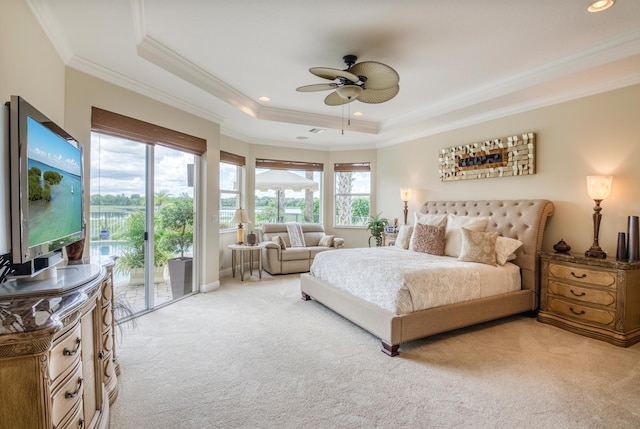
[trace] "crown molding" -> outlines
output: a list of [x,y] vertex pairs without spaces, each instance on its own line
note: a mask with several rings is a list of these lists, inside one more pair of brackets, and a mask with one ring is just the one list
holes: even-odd
[[583,86],[577,89],[573,89],[539,98],[526,102],[514,104],[486,111],[473,115],[466,115],[462,118],[445,122],[439,122],[438,126],[426,127],[418,132],[404,135],[401,137],[378,144],[376,148],[388,147],[453,130],[489,121],[520,113],[602,93],[633,85],[640,84],[640,71],[623,77],[598,82],[587,87]]
[[73,55],[73,52],[64,36],[64,34],[56,24],[56,19],[54,19],[51,9],[50,4],[45,2],[33,0],[27,0],[27,4],[47,37],[62,60],[66,65]]
[[[458,110],[508,94],[586,70],[635,55],[640,54],[640,32],[636,32],[602,43],[587,50],[581,51],[508,78],[497,81],[474,90],[425,107],[410,114],[384,121],[379,124],[380,131],[384,132],[396,128],[408,126],[412,124]],[[588,95],[588,91],[583,94]]]
[[100,79],[118,86],[179,109],[215,123],[220,124],[224,121],[224,118],[210,111],[203,109],[180,98],[175,97],[143,83],[125,76],[112,70],[96,64],[81,57],[77,56],[73,56],[66,66]]

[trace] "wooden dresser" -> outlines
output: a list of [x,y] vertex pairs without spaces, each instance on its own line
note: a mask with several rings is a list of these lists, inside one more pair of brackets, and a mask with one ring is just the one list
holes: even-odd
[[88,264],[78,268],[79,272],[90,272],[92,279],[59,293],[25,291],[24,295],[14,293],[9,297],[0,293],[0,426],[14,429],[65,428],[83,429],[88,428],[109,428],[109,406],[115,399],[117,392],[113,344],[114,345],[112,264],[92,267]]
[[575,333],[602,340],[618,346],[627,347],[640,341],[640,261],[624,262],[613,259],[601,259],[557,253],[541,253],[541,286],[540,309],[537,319],[541,322],[551,324]]

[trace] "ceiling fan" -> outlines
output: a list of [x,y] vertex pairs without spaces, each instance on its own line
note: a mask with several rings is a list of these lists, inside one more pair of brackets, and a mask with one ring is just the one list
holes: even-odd
[[332,106],[341,105],[357,100],[366,103],[375,104],[385,102],[396,96],[399,91],[399,75],[394,69],[383,63],[372,61],[367,61],[355,64],[358,58],[354,55],[344,55],[343,60],[348,67],[344,70],[322,67],[313,67],[309,69],[311,73],[319,77],[337,82],[307,85],[295,89],[300,92],[311,92],[335,89],[335,90],[324,99],[325,104]]

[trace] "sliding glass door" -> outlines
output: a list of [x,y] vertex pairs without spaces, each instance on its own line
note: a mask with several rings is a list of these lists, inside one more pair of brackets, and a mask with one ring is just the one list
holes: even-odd
[[[196,156],[157,145],[151,145],[98,133],[92,133],[91,154],[90,223],[91,257],[114,257],[116,261],[114,269],[114,284],[116,301],[122,304],[134,314],[145,312],[191,293],[194,289],[193,238],[193,227],[195,223],[193,171],[197,161]],[[130,315],[126,310],[121,316],[126,317]]]

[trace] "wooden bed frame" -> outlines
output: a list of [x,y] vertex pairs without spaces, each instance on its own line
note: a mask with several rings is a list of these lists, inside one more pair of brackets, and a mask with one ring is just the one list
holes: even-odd
[[301,291],[303,300],[314,299],[381,339],[383,352],[390,356],[396,356],[401,343],[452,330],[512,315],[537,310],[539,303],[539,262],[538,253],[541,249],[543,233],[548,217],[553,214],[554,206],[549,200],[492,200],[488,201],[445,201],[427,202],[420,208],[420,213],[478,216],[492,216],[487,231],[497,231],[503,236],[518,239],[524,243],[517,252],[517,259],[513,262],[521,268],[522,289],[518,291],[480,299],[423,310],[407,314],[397,315],[352,295],[307,273],[301,275]]

